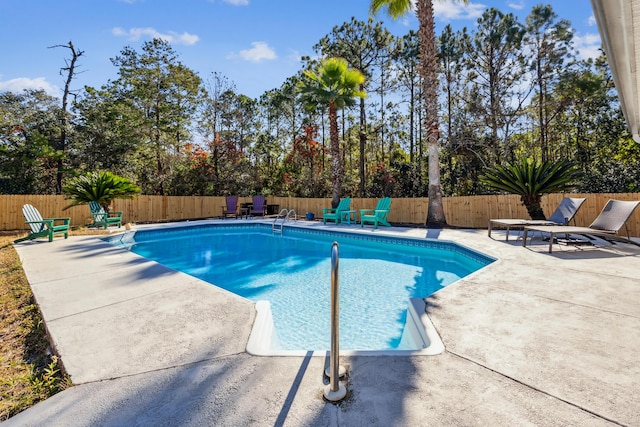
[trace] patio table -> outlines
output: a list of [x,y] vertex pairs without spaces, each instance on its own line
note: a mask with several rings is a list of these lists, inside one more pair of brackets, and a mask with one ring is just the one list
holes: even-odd
[[346,211],[341,211],[340,216],[340,220],[341,222],[345,222],[350,225],[352,220],[355,225],[357,223],[356,212],[356,210],[348,210]]

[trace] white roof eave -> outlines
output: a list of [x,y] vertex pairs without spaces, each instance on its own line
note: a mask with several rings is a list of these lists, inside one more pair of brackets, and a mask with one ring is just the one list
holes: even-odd
[[624,116],[635,141],[640,143],[640,103],[639,92],[640,82],[637,70],[640,65],[640,23],[637,29],[633,17],[636,16],[640,17],[640,0],[591,0],[593,11],[597,22],[603,45],[611,70],[614,81],[619,97]]

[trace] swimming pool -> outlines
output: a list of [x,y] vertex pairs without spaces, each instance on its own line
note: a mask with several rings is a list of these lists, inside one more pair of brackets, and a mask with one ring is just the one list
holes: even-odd
[[339,242],[340,258],[340,345],[343,350],[415,350],[424,346],[411,328],[421,328],[416,319],[421,314],[412,312],[411,298],[423,298],[494,261],[494,259],[453,243],[423,239],[390,237],[371,233],[339,232],[287,226],[282,234],[272,232],[270,225],[255,223],[239,225],[216,224],[138,231],[123,238],[112,237],[109,241],[126,245],[133,252],[259,303],[257,324],[268,337],[262,339],[273,350],[327,350],[330,346],[330,249],[333,241]]

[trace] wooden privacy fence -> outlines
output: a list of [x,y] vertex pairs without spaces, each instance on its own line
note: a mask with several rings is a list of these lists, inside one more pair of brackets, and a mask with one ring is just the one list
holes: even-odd
[[[225,197],[199,196],[150,196],[142,195],[133,200],[114,200],[111,211],[124,211],[123,220],[130,223],[178,221],[192,219],[214,218],[220,216],[225,202]],[[489,218],[528,218],[527,212],[517,195],[485,195],[481,196],[453,197],[444,198],[443,202],[447,223],[451,226],[466,228],[486,228]],[[62,209],[70,203],[63,196],[47,195],[0,195],[0,230],[27,230],[21,211],[23,204],[28,203],[34,205],[44,217],[71,217],[71,226],[81,226],[93,222],[88,206],[77,206],[66,210]],[[428,198],[393,198],[389,218],[390,222],[404,224],[424,224],[427,214]],[[640,193],[594,194],[572,194],[571,197],[586,197],[587,199],[576,216],[577,226],[588,226],[601,211],[607,200],[611,199],[626,200],[640,200]],[[313,212],[318,220],[322,215],[322,208],[331,207],[330,198],[297,198],[268,196],[267,201],[269,205],[277,205],[278,209],[286,208],[295,210],[299,218],[304,219],[306,212]],[[542,202],[545,213],[548,217],[561,200],[567,194],[550,194],[543,197]],[[351,209],[356,210],[375,207],[379,199],[363,198],[352,198]],[[635,237],[640,237],[640,208],[638,208],[628,222],[630,234]],[[239,203],[251,202],[251,197],[240,197]]]

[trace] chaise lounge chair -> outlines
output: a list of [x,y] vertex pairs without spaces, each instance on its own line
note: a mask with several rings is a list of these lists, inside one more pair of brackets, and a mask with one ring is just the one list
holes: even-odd
[[335,208],[323,208],[323,224],[326,224],[326,220],[333,220],[337,225],[341,221],[343,213],[350,210],[351,199],[348,197],[341,199],[337,207]]
[[233,217],[238,218],[238,208],[237,204],[238,200],[238,196],[226,196],[225,200],[227,205],[222,207],[222,218]]
[[371,223],[374,225],[374,229],[377,229],[379,223],[386,226],[391,226],[387,219],[390,209],[391,200],[388,196],[379,200],[377,205],[375,209],[361,209],[360,212],[361,227],[364,227],[364,223]]
[[111,212],[107,213],[102,206],[98,202],[94,200],[89,203],[90,210],[94,220],[93,224],[90,226],[98,227],[102,227],[106,230],[109,225],[115,225],[118,227],[122,227],[122,218],[123,212]]
[[[640,201],[621,201],[612,199],[608,201],[601,212],[589,227],[561,226],[525,226],[522,246],[526,247],[528,233],[531,231],[537,231],[550,234],[548,253],[552,253],[552,246],[558,234],[568,235],[576,235],[588,237],[597,237],[610,242],[619,242],[628,243],[640,246],[640,243],[635,242],[630,239],[626,223],[640,203]],[[627,237],[616,235],[624,226],[625,228]]]
[[556,209],[547,220],[506,219],[490,219],[488,225],[488,236],[491,237],[492,229],[497,225],[506,228],[506,239],[508,242],[509,236],[509,232],[511,228],[523,229],[526,226],[545,226],[568,225],[572,219],[575,226],[575,215],[586,199],[584,198],[574,198],[564,197]]
[[[22,212],[31,230],[31,232],[28,236],[15,240],[14,243],[18,243],[27,240],[31,240],[42,237],[47,237],[50,243],[53,239],[54,235],[59,234],[63,234],[65,239],[67,239],[69,230],[70,218],[48,218],[44,219],[36,208],[29,204],[25,204],[22,209]],[[58,222],[62,221],[62,224],[56,224]]]

